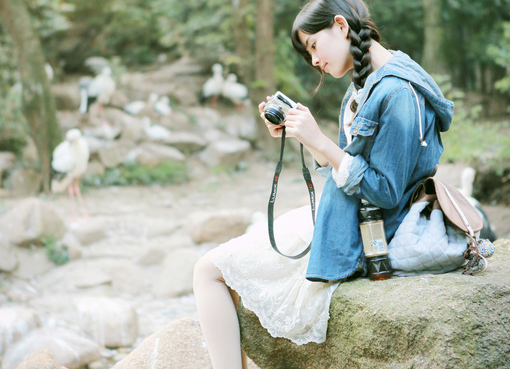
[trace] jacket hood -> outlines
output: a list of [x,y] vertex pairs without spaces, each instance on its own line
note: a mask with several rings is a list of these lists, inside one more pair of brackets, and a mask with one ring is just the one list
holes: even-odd
[[394,76],[410,82],[429,102],[436,113],[438,118],[436,122],[441,132],[447,131],[452,123],[454,103],[445,98],[436,82],[432,78],[419,64],[414,61],[406,54],[400,51],[390,51],[394,56],[389,60],[378,70],[370,74],[367,79],[361,95],[361,106],[369,95],[370,90],[383,78],[389,76]]

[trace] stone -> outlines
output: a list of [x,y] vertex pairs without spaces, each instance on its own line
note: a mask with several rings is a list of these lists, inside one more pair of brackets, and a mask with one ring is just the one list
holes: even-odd
[[510,251],[499,247],[489,261],[488,269],[477,276],[462,275],[460,271],[438,275],[425,275],[414,277],[394,277],[388,280],[372,282],[364,277],[342,283],[333,295],[330,311],[330,318],[326,342],[321,344],[311,343],[299,346],[284,338],[274,338],[261,326],[258,317],[241,305],[238,310],[244,350],[260,368],[351,368],[376,369],[412,368],[416,369],[437,368],[507,368],[510,361],[510,349],[508,345],[510,326],[510,273]]
[[32,246],[29,248],[17,248],[16,251],[18,262],[17,268],[11,272],[13,276],[24,280],[28,280],[41,275],[54,268],[55,264],[49,260],[46,253],[46,249],[39,247]]
[[38,172],[31,168],[20,168],[12,171],[10,176],[8,180],[9,186],[12,190],[12,193],[16,196],[22,197],[23,196],[32,196],[36,194],[40,191],[42,183],[42,175]]
[[116,89],[111,98],[110,102],[110,106],[117,107],[115,108],[123,109],[125,105],[129,103],[129,99],[124,92],[118,89]]
[[237,139],[230,139],[226,140],[221,140],[213,142],[204,150],[199,155],[200,160],[201,160],[210,167],[217,167],[219,166],[227,168],[236,168],[238,164],[246,159],[251,149],[251,145],[248,141]]
[[89,288],[105,284],[112,284],[112,277],[109,275],[99,270],[95,270],[92,274],[88,275],[84,275],[76,278],[73,285],[77,288]]
[[0,308],[0,355],[2,355],[8,347],[32,330],[36,328],[40,325],[40,320],[38,315],[32,310],[24,307],[15,306],[13,307],[8,307]]
[[11,244],[7,238],[0,233],[0,271],[11,272],[16,268],[18,264],[18,260],[15,248]]
[[59,363],[54,360],[50,352],[46,350],[37,350],[37,351],[28,356],[16,369],[67,369]]
[[170,252],[166,257],[163,263],[163,269],[155,281],[152,290],[152,294],[157,298],[170,298],[185,295],[191,293],[193,289],[193,269],[195,264],[198,259],[198,255],[195,250],[183,249],[177,249],[177,250]]
[[67,231],[59,242],[59,244],[62,244],[66,246],[70,261],[71,260],[75,260],[81,258],[83,254],[83,248],[80,243],[76,236],[72,233]]
[[134,143],[130,141],[124,140],[117,140],[108,142],[101,148],[98,151],[99,158],[101,163],[107,168],[116,168],[120,164],[126,161],[128,154],[134,147]]
[[149,247],[140,258],[138,261],[140,264],[145,265],[159,264],[165,257],[166,256],[166,252],[160,247]]
[[31,354],[39,350],[47,350],[57,362],[70,369],[77,369],[87,364],[100,358],[99,346],[90,340],[80,336],[73,332],[62,328],[40,328],[34,330],[14,344],[8,349],[3,358],[2,365],[2,369],[12,369],[16,368]]
[[71,129],[75,128],[79,128],[80,122],[80,118],[79,114],[76,113],[76,111],[70,111],[66,110],[64,111],[57,111],[57,119],[62,130],[62,132],[66,132]]
[[80,97],[79,90],[77,84],[73,83],[60,83],[56,84],[52,84],[51,87],[52,94],[55,100],[56,110],[75,110],[79,107],[80,103]]
[[86,176],[96,176],[94,175],[103,176],[105,173],[105,168],[100,162],[96,160],[93,160],[88,163],[87,168],[85,175]]
[[112,369],[194,369],[198,368],[205,369],[212,369],[212,365],[210,361],[206,347],[198,323],[190,318],[183,318],[171,323],[147,338],[134,350],[125,358],[116,364]]
[[93,218],[80,220],[80,222],[73,223],[71,231],[74,235],[78,241],[81,245],[86,246],[98,242],[107,238],[108,234],[107,224],[105,223],[105,219],[98,217]]
[[112,263],[104,270],[112,277],[112,285],[115,291],[122,294],[128,294],[132,296],[140,295],[146,292],[150,286],[147,278],[146,271],[132,261],[126,260],[120,261],[116,263]]
[[181,152],[188,156],[200,151],[206,147],[207,141],[198,135],[192,133],[184,132],[175,132],[168,138],[162,141],[166,144],[176,148]]
[[0,218],[0,233],[2,233],[14,244],[20,246],[26,246],[32,244],[43,244],[43,239],[52,237],[58,239],[63,236],[65,229],[65,225],[63,220],[54,209],[52,205],[36,198],[31,198],[23,200]]
[[250,223],[251,214],[250,211],[243,209],[237,210],[224,210],[213,212],[200,212],[192,213],[188,218],[187,229],[194,242],[198,244],[206,242],[211,242],[222,243],[239,236],[245,232]]
[[180,151],[175,148],[160,144],[154,143],[144,142],[140,147],[145,151],[151,154],[156,156],[160,161],[167,161],[182,162],[185,160],[185,156]]
[[127,301],[119,298],[97,297],[84,297],[76,301],[76,305],[79,317],[78,319],[81,331],[95,342],[101,346],[112,348],[130,346],[135,342],[138,334],[138,319],[137,314],[132,305]]

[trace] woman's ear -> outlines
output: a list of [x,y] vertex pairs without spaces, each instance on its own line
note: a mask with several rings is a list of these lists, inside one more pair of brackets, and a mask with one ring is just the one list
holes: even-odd
[[341,31],[344,35],[347,39],[348,38],[349,32],[349,26],[347,21],[345,17],[341,15],[336,15],[334,18],[334,25],[339,27]]

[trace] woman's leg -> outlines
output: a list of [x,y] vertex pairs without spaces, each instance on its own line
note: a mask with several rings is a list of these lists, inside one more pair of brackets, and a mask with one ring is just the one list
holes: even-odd
[[204,338],[207,346],[212,363],[214,369],[236,369],[247,368],[247,366],[243,366],[243,357],[240,346],[240,332],[236,309],[239,297],[235,291],[230,290],[224,281],[221,271],[211,263],[208,252],[195,264],[193,286],[199,319]]

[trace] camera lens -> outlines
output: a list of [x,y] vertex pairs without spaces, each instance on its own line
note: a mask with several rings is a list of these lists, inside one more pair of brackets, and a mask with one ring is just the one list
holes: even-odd
[[277,125],[281,124],[284,120],[285,118],[278,108],[268,107],[264,110],[264,115],[267,120],[276,125]]

